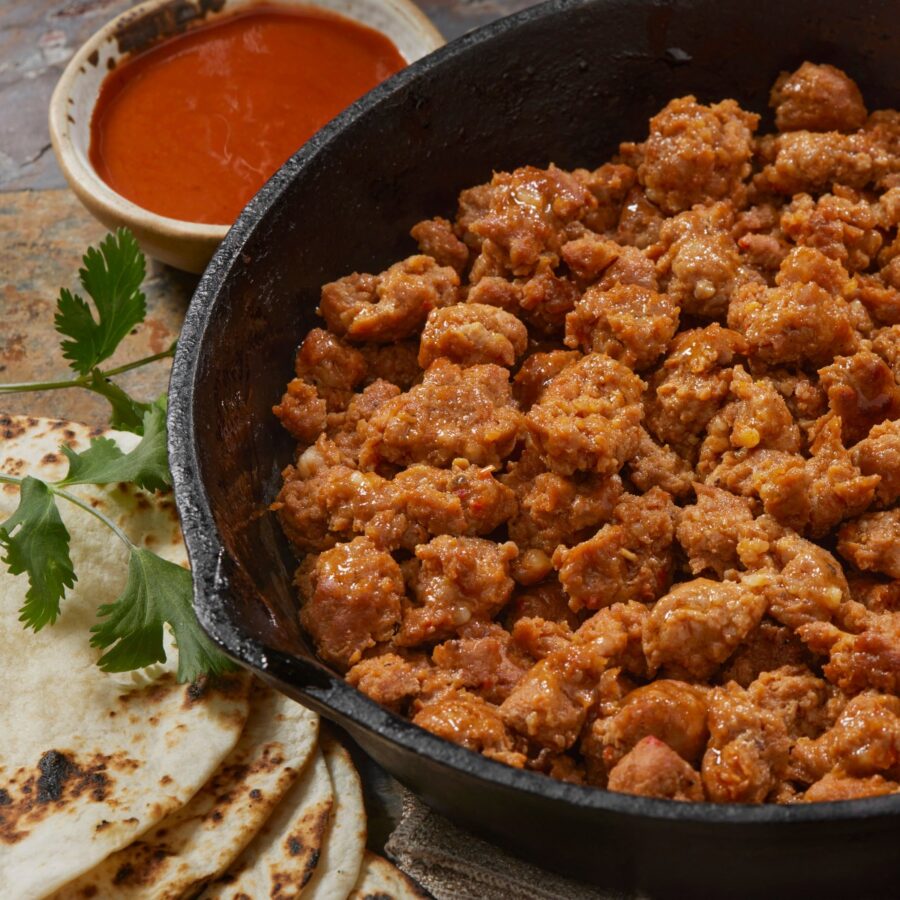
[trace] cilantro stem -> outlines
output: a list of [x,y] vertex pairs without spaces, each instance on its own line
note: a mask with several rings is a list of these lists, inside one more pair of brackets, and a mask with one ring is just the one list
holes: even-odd
[[[137,549],[135,545],[116,523],[98,510],[68,491],[58,487],[51,483],[44,482],[51,493],[62,498],[84,510],[102,522],[115,533],[117,537],[131,549]],[[0,473],[0,483],[7,483],[21,486],[25,478]]]
[[[49,382],[35,382],[0,384],[0,394],[5,394],[31,392],[79,387],[91,390],[92,386],[93,372],[72,379]],[[108,370],[99,370],[98,374],[103,378],[113,377],[162,359],[173,357],[175,350],[175,343],[164,351],[122,365]]]

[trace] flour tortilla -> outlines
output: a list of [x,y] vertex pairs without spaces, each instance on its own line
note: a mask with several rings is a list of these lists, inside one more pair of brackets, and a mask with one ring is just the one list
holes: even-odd
[[[12,576],[0,562],[0,736],[0,885],[13,888],[17,900],[42,897],[67,883],[128,844],[186,802],[197,792],[236,744],[248,715],[248,676],[234,676],[212,685],[177,685],[175,653],[153,672],[149,683],[127,686],[95,665],[99,652],[88,644],[98,605],[115,601],[127,578],[127,550],[101,522],[71,504],[60,501],[58,507],[71,536],[71,557],[79,579],[64,599],[58,622],[36,633],[24,630],[17,617],[28,587],[25,576]],[[68,465],[57,449],[62,441],[79,450],[88,447],[88,438],[98,433],[73,423],[17,416],[0,416],[0,471],[19,476],[31,474],[51,481],[63,476]],[[70,490],[114,519],[131,538],[172,561],[187,564],[171,496],[158,497],[129,487],[76,486]],[[18,488],[0,484],[0,523],[11,515],[18,503]],[[127,452],[138,441],[135,435],[105,432]]]
[[323,751],[334,791],[335,803],[331,824],[322,855],[311,879],[302,894],[303,900],[332,900],[346,897],[357,881],[362,864],[367,835],[367,822],[360,779],[347,750],[333,737],[325,735],[322,742]]
[[328,831],[335,799],[328,767],[321,751],[317,749],[300,778],[286,794],[270,818],[232,866],[202,893],[201,900],[234,900],[276,898],[283,900],[298,898],[323,860],[323,845]]
[[174,900],[223,872],[254,836],[315,751],[318,732],[318,715],[256,681],[250,693],[251,712],[238,744],[199,792],[185,805],[131,845],[105,859],[99,866],[54,894],[52,900],[75,900],[86,897],[101,897],[105,900],[127,900],[151,896],[159,900]]
[[363,862],[359,877],[347,900],[421,900],[430,896],[421,889],[404,873],[386,859],[366,850],[363,858]]

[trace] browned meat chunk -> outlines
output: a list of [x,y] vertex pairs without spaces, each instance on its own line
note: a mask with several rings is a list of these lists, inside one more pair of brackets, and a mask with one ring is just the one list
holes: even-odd
[[580,470],[608,474],[616,473],[628,458],[633,455],[640,441],[641,397],[643,382],[625,366],[605,355],[592,353],[565,369],[550,382],[538,403],[532,407],[525,420],[543,460],[549,469],[565,476]]
[[425,663],[424,658],[420,661],[412,662],[393,653],[387,652],[371,658],[359,660],[347,673],[347,681],[378,703],[400,713],[404,712],[408,702],[420,693],[420,673]]
[[643,623],[646,619],[646,608],[637,603],[617,604],[602,610],[582,625],[569,643],[550,653],[532,667],[501,706],[501,715],[508,726],[540,746],[560,751],[572,746],[579,737],[590,707],[596,702],[601,685],[600,678],[608,666],[618,664],[640,671],[643,665],[643,656],[640,650],[640,636]]
[[880,329],[872,335],[872,350],[880,356],[893,371],[895,380],[900,384],[900,324]]
[[360,352],[329,332],[318,328],[310,331],[298,350],[295,359],[295,373],[297,377],[314,385],[320,397],[327,402],[329,412],[340,411],[346,408],[355,389],[367,375],[367,361]]
[[809,362],[816,366],[828,362],[837,354],[852,352],[857,346],[858,339],[852,323],[851,309],[843,298],[814,282],[796,280],[796,258],[791,253],[783,262],[775,289],[755,282],[742,285],[735,292],[728,310],[728,325],[743,334],[755,355],[768,364],[797,363]]
[[618,243],[642,249],[648,248],[658,240],[660,227],[664,219],[658,207],[648,200],[645,191],[639,186],[635,186],[627,195],[614,237]]
[[880,480],[876,488],[876,498],[881,505],[888,506],[900,499],[900,418],[876,425],[868,432],[868,436],[853,447],[851,453],[854,464],[866,475],[879,476]]
[[486,275],[479,280],[471,282],[466,298],[467,303],[476,303],[500,308],[509,312],[515,312],[519,309],[522,296],[521,285],[496,275]]
[[592,171],[577,169],[571,173],[595,196],[598,205],[585,213],[583,220],[585,225],[593,231],[599,233],[615,231],[620,217],[625,199],[636,180],[636,171],[630,166],[617,163],[607,163]]
[[643,636],[643,647],[652,673],[663,667],[670,675],[701,680],[709,677],[731,654],[759,623],[766,610],[766,601],[738,584],[700,578],[676,586],[653,606]]
[[509,474],[503,477],[504,483],[515,492],[518,502],[518,511],[509,523],[509,536],[521,548],[537,548],[551,555],[559,544],[570,544],[582,537],[586,529],[594,528],[609,519],[622,492],[621,480],[617,476],[583,475],[571,478],[544,471],[542,465],[538,470],[533,453],[525,453],[519,462],[511,464]]
[[340,544],[307,561],[310,565],[298,572],[298,585],[303,601],[300,616],[301,623],[314,639],[319,656],[343,670],[360,660],[363,652],[377,643],[390,640],[401,617],[401,603],[405,590],[402,572],[390,554],[380,551],[366,538],[360,536],[349,543]]
[[559,578],[569,598],[570,607],[576,612],[582,608],[597,609],[619,602],[634,600],[647,602],[658,598],[670,583],[673,567],[671,547],[674,536],[675,507],[667,493],[656,487],[642,496],[624,495],[614,511],[612,523],[604,526],[594,537],[571,548],[559,546],[553,555],[553,564],[559,571]]
[[415,554],[420,563],[413,580],[412,589],[417,604],[406,607],[401,628],[395,642],[401,646],[413,646],[450,637],[470,621],[487,621],[499,611],[511,596],[514,583],[509,574],[510,563],[517,555],[517,547],[512,543],[498,544],[479,538],[442,535],[425,544],[416,547]]
[[566,345],[575,348],[579,347],[587,352],[604,353],[637,370],[647,368],[662,354],[677,329],[679,312],[676,302],[667,294],[660,294],[651,289],[632,284],[621,284],[606,290],[590,287],[566,318]]
[[841,439],[841,418],[832,418],[823,422],[810,448],[812,455],[805,465],[809,474],[810,517],[809,530],[813,537],[821,538],[843,519],[855,516],[866,510],[874,500],[880,479],[878,475],[863,475],[860,470],[853,462]]
[[566,316],[571,312],[580,296],[578,288],[568,279],[555,274],[548,263],[542,262],[538,267],[536,274],[522,284],[519,305],[521,314],[530,325],[545,335],[556,336],[564,327]]
[[886,780],[881,775],[874,775],[867,778],[855,778],[838,773],[828,774],[810,786],[802,796],[798,798],[798,802],[826,802],[880,796],[900,791],[900,785],[895,782]]
[[667,445],[659,446],[646,431],[642,428],[640,442],[634,455],[627,464],[629,478],[640,491],[647,492],[654,487],[658,487],[675,497],[680,498],[690,493],[693,479],[693,471],[689,463],[680,457]]
[[738,569],[737,544],[740,538],[740,525],[753,521],[752,504],[749,500],[719,489],[698,483],[694,485],[697,499],[695,504],[686,507],[679,513],[676,537],[687,554],[691,572],[695,575],[710,569],[721,579],[728,570]]
[[829,65],[805,62],[793,73],[782,72],[771,91],[770,104],[775,110],[776,127],[782,132],[800,130],[824,132],[831,131],[853,132],[862,127],[868,115],[860,92],[856,84],[841,70]]
[[360,393],[354,394],[345,411],[340,413],[330,413],[327,417],[327,435],[338,447],[347,459],[355,463],[358,459],[362,447],[368,433],[368,422],[383,405],[396,398],[401,394],[400,388],[387,381],[377,380],[369,385]]
[[709,106],[702,106],[693,95],[670,101],[663,110],[650,120],[650,134],[643,148],[643,159],[638,168],[638,179],[646,189],[648,198],[670,215],[680,212],[698,203],[707,203],[733,196],[750,173],[753,150],[752,137],[759,119],[757,115],[745,112],[731,99]]
[[410,235],[418,244],[421,253],[432,258],[441,266],[449,266],[461,274],[468,263],[469,251],[465,244],[456,236],[449,221],[440,217],[424,220],[416,224],[410,231]]
[[810,648],[819,653],[827,653],[830,658],[823,668],[824,675],[845,693],[849,695],[871,688],[894,694],[900,693],[900,613],[865,614],[863,630],[855,634],[846,633],[826,623],[817,622],[804,626],[799,633]]
[[431,257],[419,255],[395,264],[380,275],[354,274],[325,285],[322,289],[319,311],[333,333],[352,340],[388,343],[404,339],[419,331],[431,309],[447,306],[458,301],[459,276],[452,268],[439,266]]
[[811,505],[809,496],[810,476],[804,459],[796,454],[762,448],[755,448],[749,451],[725,452],[720,463],[708,476],[707,483],[727,490],[744,497],[759,499],[765,512],[784,525],[802,531],[809,522]]
[[838,552],[861,570],[881,572],[893,578],[900,578],[900,507],[882,512],[868,513],[842,526],[839,533]]
[[464,690],[450,692],[423,706],[412,719],[415,724],[445,739],[481,753],[493,759],[521,768],[526,760],[523,754],[514,751],[512,738],[498,714],[497,708],[483,699]]
[[595,755],[599,749],[603,764],[609,771],[644,738],[651,736],[660,740],[690,763],[698,763],[705,749],[708,736],[705,691],[692,685],[671,679],[660,679],[628,693],[613,716],[597,719],[592,725],[590,739],[582,749],[589,745]]
[[815,248],[831,259],[840,261],[849,272],[867,269],[881,247],[882,238],[876,229],[878,220],[873,206],[855,192],[835,187],[836,194],[825,194],[815,200],[807,194],[796,195],[781,217],[781,227],[784,233],[798,245]]
[[839,357],[830,365],[819,370],[821,384],[828,394],[829,406],[835,415],[840,416],[844,441],[849,446],[867,437],[872,427],[888,419],[900,419],[900,386],[896,383],[892,372],[878,355],[868,350],[863,350],[849,357]]
[[377,474],[359,472],[346,465],[337,448],[323,437],[303,454],[295,467],[290,467],[283,472],[284,484],[272,508],[277,511],[286,536],[300,551],[328,549],[339,541],[350,540],[354,533],[361,533],[370,519],[384,503],[383,493],[386,482]]
[[775,160],[765,167],[753,182],[763,191],[771,191],[791,196],[802,192],[819,193],[838,184],[859,190],[884,175],[889,166],[887,154],[870,136],[862,132],[846,135],[834,132],[816,133],[804,129],[779,135],[774,141]]
[[516,275],[530,274],[543,254],[557,254],[565,240],[564,229],[569,223],[578,221],[598,204],[594,195],[572,175],[551,165],[546,171],[528,165],[511,173],[496,172],[490,184],[489,207],[465,223],[469,231],[485,242],[490,242],[499,252],[499,258],[506,269]]
[[546,387],[561,371],[580,359],[581,355],[575,351],[554,350],[549,352],[539,352],[530,354],[525,360],[513,380],[513,393],[521,408],[526,412],[540,400]]
[[734,212],[731,202],[720,202],[708,207],[697,207],[666,220],[660,228],[659,243],[652,252],[658,256],[657,270],[664,288],[686,314],[715,318],[723,317],[734,289],[739,284],[749,280],[759,280],[759,276],[744,267],[731,231],[734,225]]
[[382,380],[393,384],[406,391],[420,380],[423,374],[417,360],[419,345],[418,340],[406,340],[389,345],[365,344],[360,346],[359,351],[365,359],[368,366],[367,383]]
[[[892,325],[900,323],[900,264],[900,256],[897,256],[886,268],[876,275],[868,275],[857,272],[853,281],[849,286],[847,294],[849,300],[859,303],[874,321],[883,325]],[[885,278],[893,278],[898,281],[897,285],[886,283]]]
[[425,370],[436,360],[443,357],[462,366],[490,363],[510,368],[525,351],[528,340],[527,330],[519,319],[499,308],[482,304],[468,303],[434,310],[429,314],[422,336],[418,360],[420,366]]
[[684,801],[702,801],[705,795],[699,774],[673,750],[665,743],[654,737],[646,737],[637,744],[615,767],[610,773],[607,786],[609,790],[638,795]]
[[478,536],[490,533],[515,513],[516,503],[514,493],[494,478],[490,468],[480,468],[462,460],[456,460],[450,469],[440,469],[424,465],[413,465],[400,472],[381,488],[381,506],[370,514],[365,529],[365,534],[383,549],[403,548],[411,550],[434,535]]
[[325,429],[327,409],[325,400],[319,397],[316,387],[300,379],[293,379],[288,385],[280,403],[272,408],[273,413],[278,417],[286,430],[302,445],[312,444]]
[[711,738],[701,766],[703,784],[708,798],[716,802],[760,803],[764,801],[778,786],[787,769],[790,741],[785,724],[777,712],[760,707],[750,692],[733,682],[710,691],[708,722]]
[[362,465],[370,469],[383,460],[401,465],[422,462],[437,466],[447,465],[459,456],[477,465],[498,465],[511,452],[520,430],[521,417],[514,406],[506,369],[492,365],[476,365],[464,369],[445,360],[437,360],[426,372],[422,383],[382,405],[370,420],[366,440],[359,459]]
[[564,593],[556,577],[517,591],[514,595],[504,614],[505,625],[512,631],[520,619],[543,620],[554,623],[564,623],[573,630],[579,626],[579,619],[570,609]]
[[803,666],[812,662],[813,656],[790,628],[765,619],[748,636],[726,663],[720,673],[720,681],[724,684],[730,681],[734,681],[746,688],[763,673],[785,666]]
[[750,572],[741,580],[745,588],[762,597],[768,606],[768,614],[790,628],[796,629],[810,622],[830,620],[841,616],[843,607],[850,599],[849,586],[838,562],[826,549],[789,532],[768,545],[773,557],[773,569]]
[[646,405],[648,427],[657,439],[671,445],[682,455],[688,455],[700,440],[700,434],[715,414],[728,395],[735,357],[746,352],[746,344],[739,334],[714,324],[702,329],[694,329],[676,335],[666,360],[650,381],[650,390]]
[[600,290],[608,290],[617,285],[631,284],[653,289],[657,289],[656,266],[641,250],[606,239],[600,235],[589,232],[583,236],[569,242],[562,247],[561,255],[573,274],[585,285],[595,283]]
[[799,780],[815,782],[836,769],[842,773],[854,777],[865,777],[880,773],[894,779],[900,772],[900,699],[869,691],[861,694],[849,701],[833,727],[815,739],[800,738],[791,750],[791,763]]

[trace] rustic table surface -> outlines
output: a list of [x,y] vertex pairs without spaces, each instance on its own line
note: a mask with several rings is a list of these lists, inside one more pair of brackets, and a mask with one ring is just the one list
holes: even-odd
[[[60,286],[74,286],[81,256],[88,245],[100,239],[106,230],[86,212],[66,186],[51,149],[47,126],[47,108],[54,85],[71,55],[94,31],[134,3],[129,0],[0,0],[0,234],[3,240],[0,273],[0,384],[67,377],[68,369],[60,353],[52,319]],[[176,336],[197,278],[153,262],[145,289],[148,299],[148,317],[122,347],[121,360],[133,359],[165,350]],[[104,400],[83,391],[5,395],[0,402],[0,412],[64,417],[99,425],[105,424],[108,411]],[[420,5],[448,40],[496,18],[532,5],[536,0],[421,0]],[[139,396],[151,398],[166,388],[168,363],[162,363],[125,375],[122,385]]]
[[[106,230],[86,212],[65,184],[51,149],[47,125],[47,109],[53,88],[69,58],[89,36],[111,18],[136,3],[131,0],[0,0],[0,277],[0,384],[51,380],[71,377],[52,323],[60,287],[75,287],[81,257],[87,247],[101,239]],[[148,317],[125,342],[109,366],[166,350],[178,333],[197,278],[151,261],[145,288],[148,304]],[[5,395],[0,398],[0,412],[73,419],[95,425],[106,425],[109,408],[104,400],[83,390]],[[420,0],[420,5],[449,41],[473,28],[534,4],[537,0]],[[399,801],[395,782],[359,752],[353,752],[363,773],[369,817],[370,848],[380,850],[399,818]],[[166,361],[131,372],[120,379],[125,388],[144,400],[155,397],[166,388],[170,363]]]

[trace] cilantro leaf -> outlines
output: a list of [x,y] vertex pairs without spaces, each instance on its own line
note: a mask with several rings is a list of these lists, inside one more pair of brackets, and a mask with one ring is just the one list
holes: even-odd
[[51,490],[44,482],[29,476],[22,481],[19,505],[13,515],[0,526],[0,545],[7,551],[3,559],[13,575],[27,573],[29,586],[19,619],[29,628],[38,631],[46,625],[55,623],[60,611],[60,602],[66,589],[73,586],[76,578],[69,552],[70,535],[61,519]]
[[192,579],[189,571],[156,555],[147,549],[134,547],[131,551],[127,583],[123,592],[114,603],[101,606],[97,612],[102,621],[92,627],[92,645],[107,650],[98,662],[101,669],[110,672],[126,671],[165,661],[166,657],[163,641],[163,625],[168,622],[173,631],[179,654],[177,678],[180,682],[191,681],[204,674],[217,675],[234,668],[233,664],[219,652],[201,629],[192,608]]
[[143,428],[143,416],[151,408],[151,404],[146,403],[135,400],[120,387],[110,380],[102,375],[99,370],[93,370],[90,374],[91,379],[88,388],[105,397],[111,406],[110,427],[140,434]]
[[171,476],[168,468],[165,412],[155,403],[144,413],[142,423],[143,435],[139,443],[129,452],[125,453],[109,438],[93,438],[88,449],[78,453],[64,445],[61,449],[70,462],[67,474],[57,485],[61,487],[77,484],[105,484],[121,482],[132,482],[147,490],[163,490],[171,485]]
[[96,320],[90,306],[82,297],[63,288],[60,293],[55,320],[56,331],[72,340],[62,341],[63,354],[75,371],[86,376],[98,364],[112,355],[118,345],[134,326],[143,321],[146,314],[146,299],[140,287],[145,275],[145,260],[133,235],[125,229],[120,229],[114,234],[108,235],[97,248],[90,247],[83,258],[84,267],[79,270],[80,284],[93,301],[97,314]]

